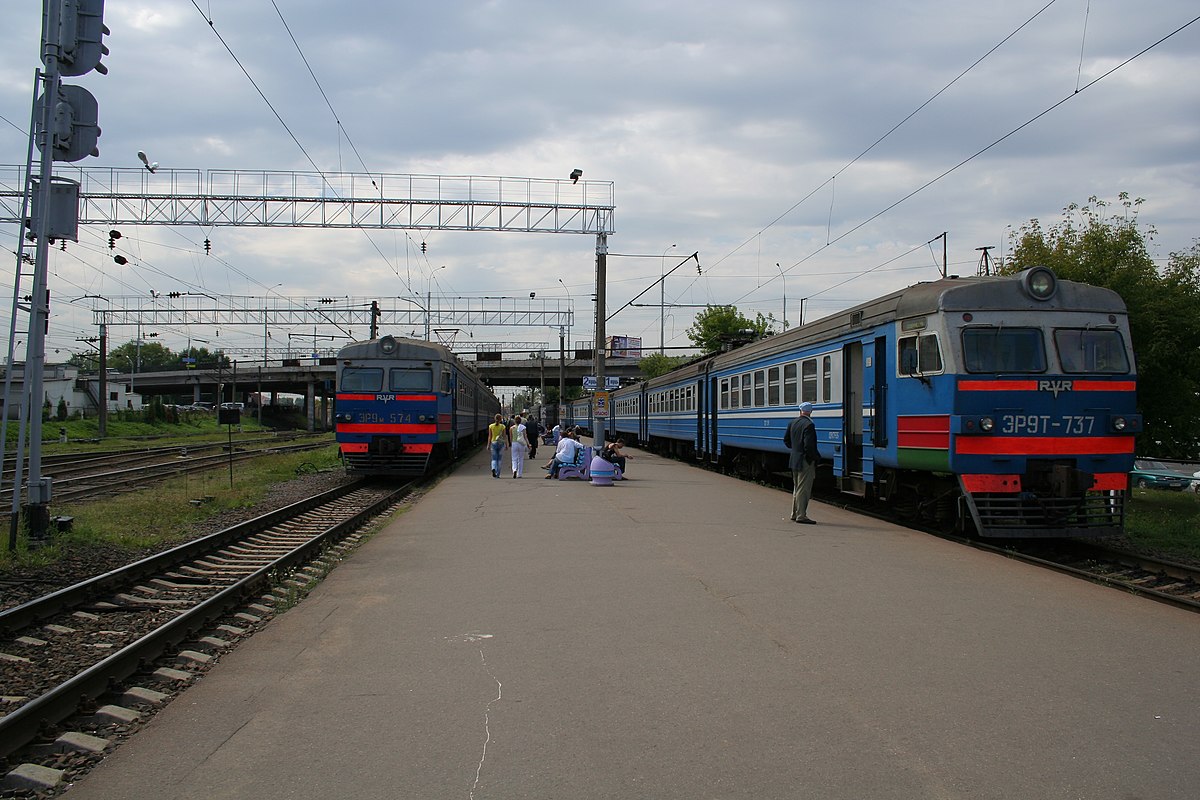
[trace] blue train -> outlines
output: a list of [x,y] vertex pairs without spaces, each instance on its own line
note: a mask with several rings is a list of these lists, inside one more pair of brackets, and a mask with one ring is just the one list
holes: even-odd
[[495,414],[500,411],[500,402],[472,368],[460,361],[446,348],[430,342],[385,336],[374,340],[351,343],[338,351],[335,416],[335,436],[349,472],[366,475],[420,475],[456,457],[463,449],[481,443]]
[[[919,284],[733,351],[701,358],[667,374],[612,393],[611,433],[659,452],[700,460],[757,480],[788,471],[783,432],[803,401],[812,402],[823,466],[818,476],[831,477],[841,491],[889,503],[905,516],[996,537],[1083,537],[1111,535],[1122,531],[1136,436],[1143,424],[1136,410],[1136,373],[1124,302],[1110,290],[1058,279],[1050,269],[1037,266],[1013,277],[950,278]],[[572,423],[591,430],[589,412],[571,406]]]

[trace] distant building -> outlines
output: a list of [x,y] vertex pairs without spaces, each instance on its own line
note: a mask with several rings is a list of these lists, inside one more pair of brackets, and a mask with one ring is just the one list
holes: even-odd
[[[65,400],[69,416],[98,416],[100,405],[100,378],[97,373],[80,375],[78,367],[68,364],[46,364],[43,373],[43,397],[40,405],[44,406],[46,399],[50,404],[52,415],[57,413],[60,400]],[[143,404],[141,395],[134,393],[127,382],[112,380],[118,374],[110,370],[106,386],[106,406],[109,411],[128,410],[140,410]],[[19,419],[20,399],[25,389],[25,362],[17,362],[11,365],[12,379],[9,401],[5,409],[9,419]],[[7,379],[7,367],[0,369],[0,382]],[[0,392],[0,405],[5,402]]]

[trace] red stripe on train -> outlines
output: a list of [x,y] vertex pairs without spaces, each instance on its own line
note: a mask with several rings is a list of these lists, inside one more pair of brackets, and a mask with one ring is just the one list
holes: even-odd
[[437,434],[436,424],[379,424],[361,423],[357,424],[347,423],[339,423],[336,429],[338,433],[378,433],[401,434]]
[[337,400],[373,401],[388,402],[431,402],[436,401],[437,395],[410,395],[383,393],[377,394],[349,393],[340,393],[335,396]]
[[[996,474],[994,475],[962,475],[962,483],[967,492],[974,494],[983,492],[994,493],[1015,493],[1020,491],[1021,482],[1020,475]],[[1123,490],[1127,488],[1128,478],[1127,473],[1101,473],[1095,475],[1091,490]]]
[[960,455],[1073,455],[1104,454],[1132,454],[1134,450],[1134,436],[1094,437],[1043,437],[961,436],[956,438],[955,452]]

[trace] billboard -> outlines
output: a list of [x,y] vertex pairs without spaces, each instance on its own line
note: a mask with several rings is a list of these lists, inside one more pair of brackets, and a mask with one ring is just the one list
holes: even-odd
[[617,336],[611,336],[606,338],[606,357],[640,359],[642,355],[642,341],[640,337]]

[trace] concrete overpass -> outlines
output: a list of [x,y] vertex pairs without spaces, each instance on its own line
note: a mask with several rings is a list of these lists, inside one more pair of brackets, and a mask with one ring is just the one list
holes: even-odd
[[[331,398],[335,392],[336,358],[302,359],[297,363],[262,362],[237,363],[221,368],[200,366],[196,369],[135,373],[109,373],[108,381],[123,383],[133,393],[145,396],[168,395],[195,402],[220,402],[242,400],[247,393],[260,392],[266,393],[283,392],[305,395],[309,399],[308,408],[319,398]],[[525,387],[558,386],[561,361],[549,355],[545,358],[466,362],[473,365],[490,385]],[[562,364],[565,386],[580,386],[584,377],[594,373],[592,360],[567,358]],[[605,362],[606,375],[618,377],[624,382],[641,378],[637,359],[607,358]]]

